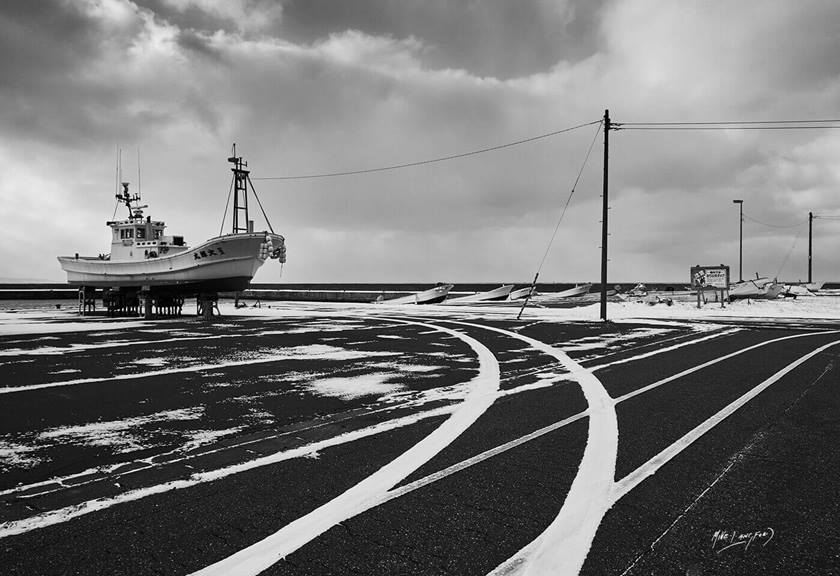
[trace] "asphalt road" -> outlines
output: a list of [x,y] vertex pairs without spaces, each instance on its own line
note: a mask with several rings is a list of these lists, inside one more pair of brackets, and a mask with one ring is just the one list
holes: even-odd
[[[840,403],[836,365],[840,352],[840,335],[829,326],[746,324],[517,322],[502,315],[376,310],[360,314],[286,306],[280,315],[225,317],[208,325],[191,319],[80,325],[75,318],[39,325],[39,333],[0,336],[0,574],[187,574],[211,567],[281,531],[274,542],[252,549],[262,568],[242,572],[219,566],[218,574],[489,574],[513,556],[522,558],[507,574],[540,564],[541,550],[557,550],[569,564],[553,573],[723,575],[840,573],[838,514]],[[585,511],[580,527],[558,521],[579,509]],[[589,406],[598,391],[610,400],[601,409]]]

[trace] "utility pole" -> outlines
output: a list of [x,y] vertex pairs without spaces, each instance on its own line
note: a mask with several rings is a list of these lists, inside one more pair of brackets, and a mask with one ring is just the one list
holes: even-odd
[[607,321],[607,272],[608,252],[607,248],[608,244],[608,167],[609,133],[611,126],[608,108],[604,114],[604,149],[603,172],[603,190],[602,197],[603,201],[602,228],[601,283],[600,316],[603,321]]
[[809,232],[808,255],[808,283],[812,283],[812,225],[814,217],[812,212],[809,212]]
[[743,282],[743,220],[744,222],[743,213],[743,199],[737,199],[732,202],[740,205],[740,212],[739,239],[739,281]]

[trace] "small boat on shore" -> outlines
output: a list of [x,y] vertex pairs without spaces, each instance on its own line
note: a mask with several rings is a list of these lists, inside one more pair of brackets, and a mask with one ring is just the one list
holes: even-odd
[[546,295],[554,298],[571,298],[578,297],[588,294],[592,286],[591,282],[586,284],[578,285],[572,288],[557,293]]
[[731,284],[729,290],[729,297],[730,301],[741,299],[776,299],[785,292],[785,286],[777,282],[766,277],[759,277],[757,274],[755,279],[748,280]]
[[442,283],[430,289],[407,296],[387,300],[377,299],[374,303],[383,304],[433,304],[443,302],[453,287],[453,284],[444,284]]
[[485,302],[495,302],[507,299],[514,285],[504,285],[489,291],[468,295],[446,300],[445,305],[458,305]]
[[[123,191],[115,197],[129,210],[127,219],[105,222],[111,230],[112,243],[110,253],[93,256],[59,256],[58,260],[62,268],[67,273],[69,285],[88,287],[163,289],[181,294],[211,293],[223,291],[240,291],[246,288],[258,269],[269,259],[286,262],[286,251],[284,237],[271,231],[254,232],[253,221],[248,220],[247,203],[247,186],[250,182],[243,157],[236,157],[234,147],[234,156],[227,160],[233,163],[235,189],[232,233],[214,237],[194,247],[187,246],[182,236],[165,234],[166,223],[144,215],[139,194],[129,194],[129,183],[122,182]],[[244,210],[245,222],[240,226],[239,215]]]
[[532,297],[538,294],[534,286],[528,286],[523,288],[522,288],[511,291],[508,296],[508,300],[517,300],[522,299],[528,297]]

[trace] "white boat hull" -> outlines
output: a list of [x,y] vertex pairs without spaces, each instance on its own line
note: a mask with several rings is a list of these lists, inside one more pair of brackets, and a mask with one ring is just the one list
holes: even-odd
[[581,296],[586,294],[590,291],[592,284],[588,283],[565,290],[551,295],[554,298],[568,298]]
[[214,238],[198,246],[174,255],[141,260],[119,261],[104,260],[96,257],[58,257],[59,262],[68,275],[68,283],[72,285],[103,287],[167,287],[180,290],[235,291],[246,288],[256,272],[273,251],[282,247],[281,261],[285,261],[285,249],[281,236],[262,232],[256,233],[231,234]]
[[516,300],[524,298],[530,295],[533,297],[538,293],[534,287],[529,286],[527,287],[518,289],[510,292],[508,298],[510,300]]
[[411,295],[383,301],[377,301],[377,303],[388,304],[430,304],[439,303],[446,299],[449,292],[454,286],[451,284],[445,284],[434,287],[428,290],[417,293]]
[[486,302],[503,300],[507,299],[513,286],[514,285],[504,285],[495,289],[481,293],[474,294],[446,300],[445,304],[450,305],[467,304],[481,302]]
[[750,280],[731,285],[729,291],[729,296],[730,300],[743,299],[774,299],[779,297],[784,291],[784,285],[762,279]]

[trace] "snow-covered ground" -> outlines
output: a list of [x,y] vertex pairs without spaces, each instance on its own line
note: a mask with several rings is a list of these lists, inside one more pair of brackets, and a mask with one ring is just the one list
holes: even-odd
[[[702,320],[733,319],[793,319],[840,320],[840,292],[825,295],[771,300],[741,300],[726,304],[722,308],[720,303],[710,302],[698,309],[696,302],[676,301],[670,306],[663,303],[651,305],[640,302],[608,302],[607,319],[617,321],[650,320]],[[441,305],[398,305],[298,302],[263,302],[260,308],[234,308],[223,303],[221,310],[224,315],[274,316],[279,315],[297,315],[303,312],[317,313],[321,311],[333,314],[340,310],[353,314],[368,316],[383,316],[407,314],[442,317],[494,317],[515,318],[520,308],[509,304],[449,307]],[[600,304],[596,302],[573,307],[541,307],[538,301],[536,305],[529,305],[522,314],[522,321],[542,320],[571,321],[600,321]]]

